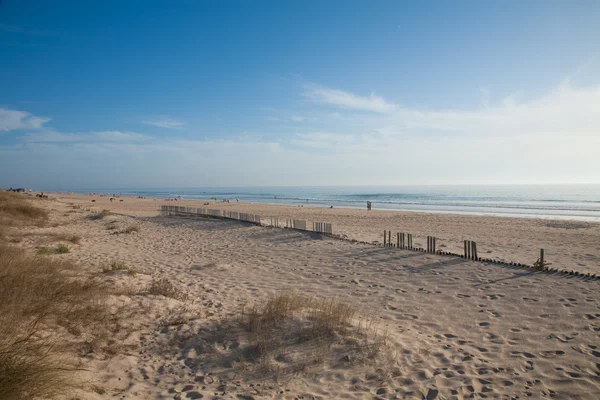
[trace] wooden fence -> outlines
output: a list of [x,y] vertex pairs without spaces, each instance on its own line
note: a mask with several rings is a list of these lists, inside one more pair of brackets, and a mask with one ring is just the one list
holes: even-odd
[[160,210],[162,215],[173,216],[197,216],[218,218],[239,220],[261,225],[261,217],[255,214],[243,213],[230,211],[226,211],[218,209],[202,208],[175,206],[161,205]]
[[[161,215],[172,216],[191,216],[208,217],[224,219],[230,219],[244,221],[259,225],[295,229],[305,231],[311,231],[307,227],[308,225],[306,220],[289,219],[281,220],[277,217],[262,218],[258,215],[233,211],[229,211],[217,209],[188,207],[179,206],[161,205],[160,208]],[[312,222],[312,231],[324,234],[333,235],[332,223],[318,222]]]
[[[413,235],[409,233],[397,232],[395,236],[396,243],[392,243],[392,231],[383,230],[383,246],[388,247],[427,253],[459,257],[471,260],[529,268],[550,273],[558,273],[579,276],[586,278],[600,279],[596,274],[584,274],[577,271],[547,267],[551,265],[545,261],[544,249],[540,249],[539,258],[533,265],[529,265],[513,262],[506,262],[493,259],[478,257],[477,242],[464,239],[464,254],[458,254],[437,249],[438,238],[434,236],[427,236],[427,243],[426,248],[418,248],[413,246]],[[160,209],[161,215],[174,216],[195,216],[237,220],[249,222],[258,225],[309,231],[307,221],[302,220],[288,219],[280,221],[278,217],[269,217],[269,223],[259,215],[216,209],[161,205]],[[312,231],[333,236],[332,223],[312,222]],[[366,244],[372,244],[365,242],[358,242]]]

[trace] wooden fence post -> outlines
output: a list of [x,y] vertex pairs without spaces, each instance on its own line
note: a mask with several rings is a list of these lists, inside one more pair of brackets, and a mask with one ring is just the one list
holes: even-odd
[[391,231],[392,230],[388,231],[388,246],[391,247],[392,247],[391,236]]
[[540,266],[543,267],[544,265],[545,260],[544,259],[544,249],[540,249]]
[[386,240],[387,232],[388,231],[384,230],[383,237],[383,246],[386,247]]

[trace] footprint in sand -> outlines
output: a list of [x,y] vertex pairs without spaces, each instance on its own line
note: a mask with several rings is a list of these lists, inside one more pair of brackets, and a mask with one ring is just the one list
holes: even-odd
[[490,323],[488,322],[479,322],[478,325],[482,327],[489,327],[490,325]]
[[456,295],[457,297],[462,298],[468,298],[472,297],[470,295],[462,294],[460,294],[460,293]]
[[549,350],[547,351],[540,351],[539,353],[542,357],[547,358],[554,358],[565,354],[565,352],[560,350]]
[[565,343],[569,342],[570,341],[576,337],[579,336],[579,333],[575,332],[569,336],[562,334],[550,334],[548,338],[552,338],[557,339],[562,342]]
[[534,298],[522,297],[522,300],[526,302],[539,302],[539,300]]
[[536,356],[534,354],[527,352],[513,351],[509,354],[511,354],[511,356],[529,358],[536,358]]
[[497,299],[505,297],[504,295],[500,294],[494,294],[492,295],[488,295],[485,297],[489,300],[497,300]]
[[486,312],[494,317],[498,318],[501,317],[501,314],[498,312],[491,310],[486,310]]

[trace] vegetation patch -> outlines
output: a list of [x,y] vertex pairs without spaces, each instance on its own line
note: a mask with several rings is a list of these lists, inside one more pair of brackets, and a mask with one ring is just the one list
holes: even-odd
[[88,219],[93,220],[99,220],[103,219],[107,216],[111,215],[113,213],[109,210],[104,209],[104,210],[101,211],[96,213],[92,213],[92,214],[88,216]]
[[67,389],[76,385],[75,370],[77,366],[67,349],[72,348],[61,343],[64,329],[77,337],[86,337],[90,340],[99,340],[105,324],[106,314],[103,303],[106,293],[103,287],[96,282],[75,277],[76,266],[60,260],[28,257],[23,250],[0,244],[0,398],[13,399],[50,398],[59,394],[64,394]]
[[36,200],[26,198],[23,194],[12,193],[4,191],[0,191],[0,226],[13,226],[32,225],[41,226],[45,224],[48,219],[48,213],[47,211],[32,204]]
[[115,220],[111,221],[110,221],[105,224],[105,229],[108,230],[114,230],[118,228],[117,221],[113,221]]
[[117,235],[118,234],[127,234],[135,232],[137,233],[140,230],[138,226],[130,226],[122,230],[113,232],[113,234]]
[[126,265],[125,263],[121,262],[113,261],[113,262],[107,265],[103,265],[101,268],[103,273],[108,273],[116,271],[126,271],[130,276],[135,277],[137,274],[137,270],[133,268]]
[[56,253],[61,254],[69,253],[70,252],[70,248],[67,245],[61,244],[56,247]]
[[148,293],[154,295],[160,295],[166,297],[172,298],[178,300],[183,301],[187,300],[188,296],[185,292],[178,288],[170,281],[166,278],[162,278],[157,280],[153,280],[148,290]]

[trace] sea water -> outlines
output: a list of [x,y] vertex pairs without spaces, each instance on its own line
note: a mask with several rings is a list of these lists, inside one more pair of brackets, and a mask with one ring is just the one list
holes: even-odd
[[151,189],[131,189],[109,190],[105,192],[118,192],[127,195],[161,198],[206,199],[214,197],[221,201],[289,205],[294,206],[365,208],[367,201],[371,201],[373,209],[466,214],[600,221],[600,185],[574,185],[493,185],[421,186],[301,187],[242,187]]

